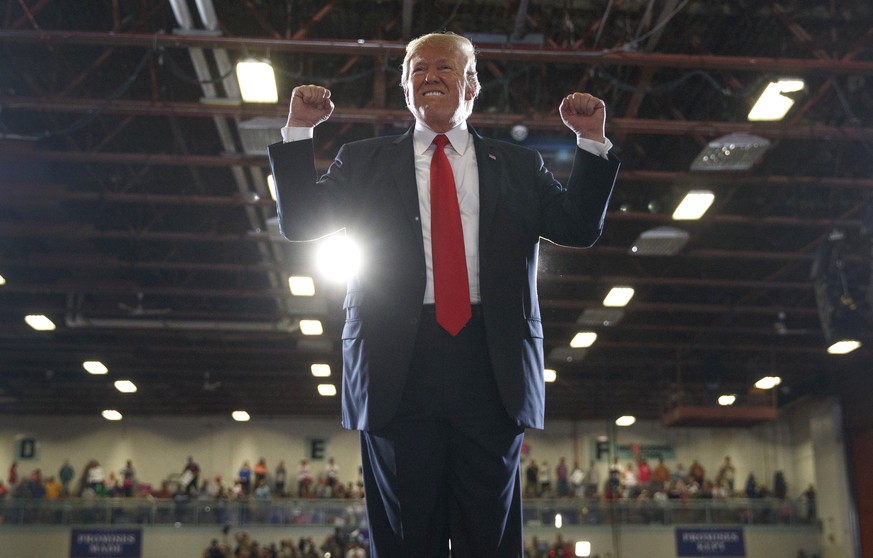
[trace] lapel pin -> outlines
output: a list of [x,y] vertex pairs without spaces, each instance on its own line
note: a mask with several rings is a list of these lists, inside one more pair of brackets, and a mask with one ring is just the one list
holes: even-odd
[[495,155],[491,154],[488,155],[490,159],[495,160],[497,159]]

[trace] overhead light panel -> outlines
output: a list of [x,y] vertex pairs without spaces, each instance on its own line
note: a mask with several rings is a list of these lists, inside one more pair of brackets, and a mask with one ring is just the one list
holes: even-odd
[[315,363],[310,366],[311,372],[314,377],[330,377],[331,373],[331,367],[327,364],[319,363]]
[[580,557],[589,557],[591,552],[591,545],[590,541],[576,541],[574,549],[575,556]]
[[278,103],[278,95],[274,71],[269,62],[252,58],[248,58],[237,63],[236,69],[242,100],[251,103]]
[[552,383],[556,381],[557,375],[556,370],[548,368],[544,369],[544,381],[547,383]]
[[835,342],[828,347],[827,352],[830,354],[840,355],[849,353],[857,349],[861,346],[861,342],[854,339],[844,339]]
[[251,417],[247,411],[243,410],[236,410],[231,413],[232,420],[239,422],[245,422],[249,421]]
[[706,190],[690,190],[677,207],[672,216],[672,220],[698,220],[703,216],[712,204],[714,200],[714,196],[713,192]]
[[315,291],[314,282],[311,277],[303,276],[291,276],[288,281],[291,293],[295,296],[315,296]]
[[803,79],[791,78],[783,78],[776,81],[771,81],[767,86],[748,114],[748,121],[777,121],[783,119],[795,102],[793,98],[784,94],[802,91],[805,85]]
[[777,376],[767,376],[760,379],[755,383],[755,387],[762,390],[767,390],[772,389],[781,383],[781,377]]
[[765,138],[746,133],[733,133],[719,138],[709,142],[693,161],[690,167],[692,171],[741,171],[750,169],[770,146],[770,141]]
[[132,381],[128,380],[119,380],[114,382],[114,386],[119,392],[124,393],[135,393],[138,389],[136,385]]
[[111,421],[119,421],[124,417],[119,411],[112,409],[103,410],[101,414],[104,419]]
[[634,242],[629,250],[630,254],[638,256],[668,256],[678,254],[690,238],[689,232],[683,230],[667,226],[660,226],[643,232]]
[[84,361],[82,365],[85,370],[90,374],[95,375],[104,375],[108,373],[108,369],[102,362],[98,361]]
[[729,406],[733,405],[736,401],[736,396],[732,394],[726,394],[719,396],[717,401],[720,406]]
[[1,275],[0,276],[0,285],[4,285],[6,283],[6,279]]
[[300,332],[304,335],[323,335],[323,328],[322,324],[320,320],[300,320],[299,322]]
[[611,289],[603,300],[603,305],[607,307],[623,307],[627,305],[633,296],[635,291],[632,287],[620,286],[616,286]]
[[586,348],[591,347],[597,338],[597,333],[588,331],[590,332],[578,332],[573,338],[570,343],[570,348]]
[[615,424],[618,426],[629,426],[633,425],[636,421],[635,417],[630,415],[626,415],[620,417],[616,419]]
[[29,326],[35,330],[40,331],[49,331],[57,329],[55,325],[50,319],[44,315],[27,315],[24,319]]
[[335,396],[337,392],[335,385],[331,384],[318,384],[317,388],[319,395],[327,397]]

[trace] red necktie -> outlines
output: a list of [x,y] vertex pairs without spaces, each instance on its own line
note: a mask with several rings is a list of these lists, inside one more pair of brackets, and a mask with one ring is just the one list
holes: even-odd
[[456,335],[470,319],[471,313],[469,289],[463,233],[457,194],[451,166],[443,149],[448,142],[446,135],[440,134],[433,140],[436,147],[431,163],[430,175],[431,201],[431,235],[436,317],[437,322],[452,335]]

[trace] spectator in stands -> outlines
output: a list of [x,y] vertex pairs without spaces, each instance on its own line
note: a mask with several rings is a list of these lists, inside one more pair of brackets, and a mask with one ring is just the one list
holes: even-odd
[[588,499],[596,496],[598,492],[598,487],[600,483],[600,476],[599,471],[594,460],[590,460],[589,468],[585,471],[585,495]]
[[202,558],[231,558],[232,556],[229,548],[223,549],[219,544],[217,539],[212,539],[210,545],[204,551]]
[[569,475],[567,466],[564,457],[561,457],[555,471],[557,497],[566,497],[570,495],[568,476]]
[[196,494],[199,484],[200,466],[194,461],[192,456],[188,456],[186,464],[182,472],[181,478],[182,490],[189,495]]
[[313,478],[308,465],[308,461],[306,459],[302,459],[298,468],[297,474],[298,492],[298,497],[305,497],[309,496]]
[[275,493],[280,497],[285,497],[285,489],[287,478],[287,473],[284,460],[280,460],[275,470],[274,475]]
[[716,480],[716,484],[723,484],[730,493],[733,493],[734,489],[735,468],[731,461],[730,456],[725,456],[724,461],[718,473]]
[[678,463],[675,471],[673,471],[671,480],[675,483],[680,481],[684,482],[687,476],[687,474],[682,463]]
[[268,471],[265,458],[261,457],[256,464],[253,469],[254,477],[254,486],[258,487],[262,481],[266,482]]
[[4,481],[0,480],[0,500],[4,499],[8,495],[9,491],[7,487],[3,482]]
[[135,470],[132,464],[132,460],[128,459],[124,468],[120,469],[121,481],[121,486],[120,490],[122,495],[126,497],[131,497],[135,488]]
[[782,471],[776,471],[774,474],[773,491],[773,495],[778,499],[782,500],[786,498],[788,489],[786,480]]
[[637,466],[637,476],[641,490],[650,490],[651,488],[652,476],[651,469],[647,462],[647,460],[643,458],[638,461]]
[[327,465],[325,469],[325,475],[327,486],[333,491],[338,481],[339,475],[339,468],[335,461],[334,457],[330,457]]
[[103,495],[105,490],[105,474],[104,470],[97,459],[91,459],[87,464],[83,472],[83,478],[82,489],[80,495],[86,490],[90,490],[97,495]]
[[621,476],[621,484],[624,496],[628,498],[636,498],[639,494],[640,489],[639,482],[636,472],[634,469],[633,463],[627,463],[626,467]]
[[18,465],[17,461],[13,461],[9,469],[7,479],[7,483],[10,491],[14,491],[14,487],[18,482]]
[[744,493],[747,498],[755,498],[759,495],[756,478],[753,473],[749,473],[745,484]]
[[61,483],[57,482],[54,476],[49,476],[43,484],[45,492],[46,499],[53,500],[58,499],[63,493],[63,487]]
[[530,497],[534,497],[538,495],[538,467],[536,461],[532,459],[525,470],[525,496]]
[[704,483],[705,479],[705,470],[701,464],[695,459],[689,469],[689,476],[693,481],[697,483],[698,487],[702,487]]
[[670,471],[666,466],[662,457],[658,457],[658,464],[653,473],[653,481],[657,490],[662,490],[668,486],[670,479]]
[[575,461],[573,469],[569,476],[569,481],[572,488],[573,496],[578,497],[584,496],[584,488],[585,474],[579,465],[578,461]]
[[238,473],[238,479],[243,495],[248,496],[251,489],[252,475],[252,471],[248,460],[244,460]]
[[538,492],[538,496],[546,498],[551,496],[552,483],[551,482],[551,470],[548,461],[543,461],[538,470],[538,481],[539,485]]
[[71,495],[70,488],[70,483],[73,479],[75,475],[75,471],[68,459],[65,459],[60,469],[59,470],[58,477],[62,486],[62,495],[67,496]]

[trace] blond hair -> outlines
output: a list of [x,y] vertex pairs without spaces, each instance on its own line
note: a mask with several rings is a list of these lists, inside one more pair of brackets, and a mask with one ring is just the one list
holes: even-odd
[[481,89],[476,68],[476,56],[475,49],[471,41],[464,37],[450,32],[443,33],[432,33],[421,36],[409,42],[406,47],[406,52],[402,67],[401,87],[406,88],[410,77],[410,60],[418,49],[427,46],[442,48],[458,53],[463,57],[465,62],[464,73],[468,87],[473,91],[473,98],[477,97]]

